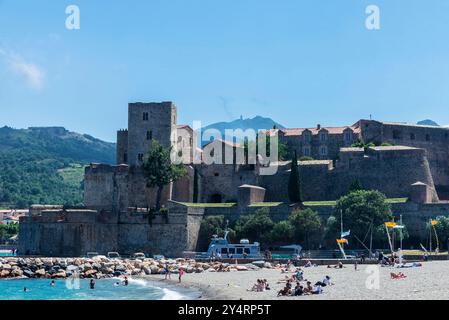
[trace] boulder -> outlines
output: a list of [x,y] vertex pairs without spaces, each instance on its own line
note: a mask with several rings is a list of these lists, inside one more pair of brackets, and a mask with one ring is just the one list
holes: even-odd
[[60,279],[65,279],[67,276],[66,272],[63,270],[58,270],[58,272],[52,275],[54,276],[51,277],[55,278]]
[[34,277],[34,273],[30,270],[29,269],[25,269],[24,271],[23,269],[23,275],[29,278],[33,278]]
[[23,276],[23,272],[22,270],[18,268],[14,268],[14,270],[13,268],[10,274],[13,277],[21,277]]
[[238,271],[248,271],[248,268],[245,266],[239,266],[239,265],[234,268]]
[[34,273],[36,277],[44,277],[46,276],[46,272],[45,269],[39,269]]
[[98,271],[93,269],[89,270],[88,270],[84,273],[85,277],[90,278],[94,277],[94,275],[98,273]]
[[10,270],[5,270],[5,269],[1,271],[0,274],[0,278],[5,278],[9,277],[10,273]]
[[12,270],[12,266],[9,264],[3,264],[2,266],[2,270],[6,270],[8,271]]
[[252,263],[252,264],[260,268],[263,268],[265,264],[265,261],[255,261],[253,262]]

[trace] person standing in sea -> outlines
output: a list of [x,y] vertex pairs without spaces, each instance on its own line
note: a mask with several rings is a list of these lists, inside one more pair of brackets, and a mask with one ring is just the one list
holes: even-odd
[[170,279],[171,279],[171,274],[168,263],[166,263],[164,268],[165,270],[164,269],[165,273],[165,280]]
[[185,269],[181,268],[179,270],[179,283],[181,283],[182,282],[182,278],[184,274],[184,270]]
[[90,282],[90,289],[94,290],[95,288],[95,283],[94,279],[91,279]]

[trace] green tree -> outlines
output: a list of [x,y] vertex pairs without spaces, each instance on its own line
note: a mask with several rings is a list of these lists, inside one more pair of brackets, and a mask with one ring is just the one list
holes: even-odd
[[374,241],[384,241],[385,237],[381,234],[384,223],[393,219],[391,209],[391,205],[387,203],[385,195],[378,191],[359,190],[342,197],[337,202],[333,215],[333,221],[338,226],[330,229],[334,231],[338,229],[338,233],[331,235],[336,239],[340,236],[338,227],[341,223],[341,216],[343,216],[344,227],[344,231],[351,230],[351,234],[356,236],[363,241],[367,236],[372,227]]
[[[215,235],[220,236],[224,236],[226,227],[225,217],[222,215],[218,216],[208,216],[203,219],[201,223],[200,230],[198,238],[198,244],[197,246],[199,250],[203,251],[207,250],[209,244],[212,236]],[[234,230],[228,228],[228,236],[230,240],[235,239],[236,234]]]
[[361,190],[365,190],[364,189],[362,185],[358,179],[355,179],[351,184],[349,188],[349,193]]
[[272,243],[286,244],[291,243],[294,239],[295,229],[293,225],[288,221],[280,221],[274,225],[273,229],[271,233],[270,239]]
[[301,191],[300,179],[299,174],[298,164],[296,151],[295,150],[294,156],[292,160],[290,178],[289,176],[288,190],[289,198],[292,203],[298,203],[302,202]]
[[246,238],[250,239],[254,241],[265,242],[269,241],[270,234],[274,226],[274,223],[270,217],[268,208],[263,208],[256,211],[255,214],[250,215],[241,217],[236,223],[235,228],[236,233],[239,238]]
[[[258,143],[259,139],[259,135],[257,135],[256,140],[248,141],[247,138],[244,142],[244,149],[245,155],[249,155],[248,154],[250,147],[256,150],[256,154],[259,154],[259,147]],[[288,153],[288,149],[286,144],[278,140],[278,159],[279,161],[283,161],[287,159]],[[271,139],[273,138],[267,135],[266,138],[266,156],[270,157],[271,155]]]
[[293,211],[289,218],[289,222],[294,228],[294,239],[300,243],[306,243],[308,248],[312,247],[311,246],[311,240],[320,234],[322,226],[321,218],[319,217],[318,213],[309,208],[304,210],[297,210]]
[[144,174],[147,180],[147,187],[152,188],[157,188],[156,206],[156,210],[160,210],[162,193],[164,187],[172,182],[174,182],[185,176],[187,172],[185,168],[182,164],[173,164],[171,161],[171,148],[165,148],[160,143],[155,140],[153,140],[151,148],[147,155],[143,165]]

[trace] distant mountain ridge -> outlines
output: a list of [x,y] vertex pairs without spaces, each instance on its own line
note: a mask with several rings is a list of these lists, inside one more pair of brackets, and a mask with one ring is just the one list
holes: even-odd
[[69,158],[79,163],[87,164],[91,162],[95,162],[111,164],[115,163],[115,144],[97,139],[89,135],[69,131],[63,127],[31,127],[27,129],[16,129],[6,126],[0,129],[0,154],[10,150],[19,149],[30,149],[44,152],[56,158]]
[[[225,134],[225,130],[229,129],[234,130],[240,129],[243,130],[252,129],[256,131],[267,129],[271,129],[275,127],[279,129],[284,129],[285,127],[272,119],[260,116],[255,116],[257,117],[244,119],[242,116],[240,119],[228,122],[220,122],[214,123],[202,128],[202,132],[209,129],[215,129],[219,131],[222,135],[222,139],[226,139]],[[203,141],[202,144],[203,145],[210,141]]]
[[82,184],[85,165],[93,162],[113,164],[115,160],[115,144],[103,141],[86,134],[81,134],[69,131],[62,127],[34,127],[26,129],[16,129],[9,127],[2,127],[0,131],[0,207],[26,208],[31,204],[55,204],[78,205],[82,204],[83,198],[83,188]]
[[427,120],[423,120],[416,123],[419,125],[436,126],[440,126],[439,124],[432,120],[428,119],[425,119]]

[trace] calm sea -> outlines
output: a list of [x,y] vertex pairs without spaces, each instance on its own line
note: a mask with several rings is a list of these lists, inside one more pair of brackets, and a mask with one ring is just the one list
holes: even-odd
[[[120,285],[116,286],[118,280],[114,279],[96,280],[95,290],[89,289],[89,280],[80,280],[80,289],[69,289],[66,285],[66,280],[58,280],[53,288],[50,284],[52,280],[31,279],[29,280],[0,280],[0,300],[176,300],[189,299],[189,295],[164,288],[157,287],[150,283],[144,280],[130,280],[129,286]],[[24,288],[28,288],[25,293]]]

